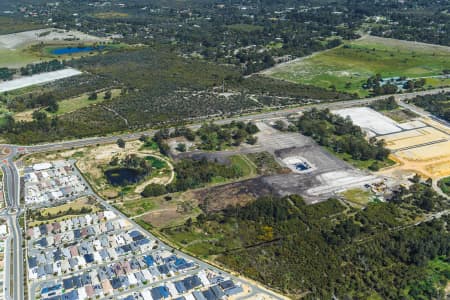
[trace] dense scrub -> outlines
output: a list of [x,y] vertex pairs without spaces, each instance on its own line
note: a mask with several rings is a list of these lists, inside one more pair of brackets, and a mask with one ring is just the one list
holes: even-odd
[[[415,226],[408,226],[414,220],[407,220],[406,216],[408,212],[425,213],[419,206],[423,199],[429,196],[435,198],[437,208],[445,204],[444,199],[440,198],[427,186],[417,183],[412,189],[403,193],[408,194],[409,203],[373,203],[363,210],[347,211],[336,199],[310,206],[305,205],[300,197],[292,196],[280,199],[276,198],[264,197],[244,207],[230,207],[221,212],[200,215],[196,222],[189,221],[183,226],[162,230],[165,234],[175,239],[179,236],[185,239],[194,233],[199,247],[185,246],[191,251],[201,254],[218,255],[218,260],[229,267],[296,298],[300,295],[306,295],[306,299],[328,299],[335,296],[341,299],[352,298],[363,299],[376,295],[384,299],[416,299],[422,297],[428,299],[442,294],[446,282],[434,281],[430,284],[421,284],[428,281],[428,263],[439,256],[446,257],[450,250],[450,234],[444,220],[435,220]],[[181,244],[190,245],[189,241],[180,240]],[[199,230],[205,233],[204,238],[198,234]]]
[[[66,99],[73,96],[109,87],[118,87],[122,89],[121,95],[113,99],[66,114],[59,116],[52,127],[44,126],[36,126],[36,122],[6,122],[1,130],[12,143],[33,143],[68,138],[105,134],[131,129],[142,129],[155,126],[175,125],[211,116],[224,116],[260,110],[267,106],[310,103],[311,99],[349,99],[350,95],[326,91],[322,89],[286,83],[277,86],[276,81],[257,78],[246,79],[241,76],[238,70],[230,66],[226,67],[196,59],[186,59],[179,56],[169,48],[161,46],[152,48],[143,48],[125,52],[119,50],[100,56],[88,57],[68,63],[72,66],[86,71],[90,74],[72,78],[42,87],[34,94],[8,95],[7,105],[14,111],[21,111],[28,108],[38,108],[46,104],[37,99],[45,99],[51,96],[59,100]],[[35,130],[35,135],[28,134],[28,130]],[[276,96],[279,92],[283,97]]]
[[371,108],[378,111],[389,111],[398,108],[398,104],[396,102],[394,97],[390,97],[385,99],[384,99],[373,102],[370,105]]
[[423,108],[431,113],[436,116],[450,122],[450,92],[443,93],[432,95],[418,96],[412,99],[407,100],[413,104]]

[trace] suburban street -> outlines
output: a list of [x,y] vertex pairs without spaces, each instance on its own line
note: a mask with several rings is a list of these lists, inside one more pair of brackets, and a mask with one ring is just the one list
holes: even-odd
[[[15,163],[18,154],[27,154],[77,148],[92,145],[114,143],[120,138],[128,141],[137,139],[144,134],[150,136],[154,134],[154,129],[142,132],[114,135],[103,137],[96,137],[28,146],[12,145],[4,145],[0,146],[5,151],[3,155],[0,154],[0,166],[3,172],[3,177],[6,208],[0,215],[7,220],[9,235],[6,245],[5,254],[5,274],[4,291],[7,299],[24,300],[24,262],[22,244],[22,230],[19,224],[19,218],[22,211],[20,205],[20,175]],[[224,124],[234,121],[253,121],[282,118],[313,108],[324,109],[322,108],[339,109],[367,105],[374,101],[389,97],[387,96],[377,97],[339,102],[331,102],[284,109],[279,110],[215,120],[219,124]],[[401,101],[418,95],[431,94],[436,94],[444,91],[449,92],[450,88],[394,95],[397,101],[400,101],[401,105],[411,109],[410,106]],[[215,270],[221,272],[217,268],[195,258],[179,253],[193,260],[203,268]],[[111,210],[124,217],[125,216],[91,191],[107,209]],[[252,288],[252,293],[271,293],[247,282]],[[188,125],[194,130],[199,127],[200,123]],[[170,249],[170,247],[161,242],[161,245]],[[136,227],[140,226],[129,219]],[[273,294],[274,298],[282,299],[274,294]],[[157,238],[148,233],[153,239]],[[237,280],[242,281],[242,277]]]

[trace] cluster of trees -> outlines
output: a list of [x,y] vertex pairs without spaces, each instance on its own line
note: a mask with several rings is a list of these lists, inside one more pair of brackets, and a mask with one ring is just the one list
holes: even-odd
[[[236,3],[231,3],[222,8],[201,2],[187,1],[175,7],[169,7],[161,2],[143,3],[135,3],[122,9],[130,17],[95,18],[93,8],[83,4],[75,5],[77,11],[85,11],[86,15],[80,16],[79,23],[69,16],[56,10],[52,13],[53,21],[88,32],[93,32],[102,28],[101,32],[111,32],[123,34],[125,41],[132,43],[141,42],[149,43],[149,37],[158,43],[168,43],[175,41],[178,49],[186,55],[199,56],[210,61],[239,66],[247,74],[272,66],[277,58],[289,55],[295,57],[304,56],[316,51],[336,46],[341,39],[351,39],[356,37],[354,31],[363,20],[357,11],[350,10],[344,14],[336,14],[334,5],[323,4],[320,9],[304,9],[286,10],[287,4],[279,3],[262,3],[252,0],[245,3],[246,9],[242,10]],[[152,7],[155,11],[148,16],[142,9]],[[65,3],[66,9],[70,10],[71,3]],[[292,3],[293,7],[298,7],[298,3]]]
[[48,117],[47,113],[40,111],[34,111],[32,115],[32,121],[17,121],[10,115],[6,115],[4,118],[4,122],[0,128],[0,132],[8,139],[17,143],[27,143],[45,140],[54,139],[60,134],[59,119],[57,116],[50,118]]
[[378,111],[388,111],[393,110],[398,108],[398,105],[396,101],[395,102],[395,97],[391,96],[390,97],[372,102],[370,105],[371,108]]
[[436,116],[450,122],[450,92],[442,93],[432,95],[416,96],[415,98],[408,100],[410,102],[414,104],[423,108],[431,113]]
[[41,73],[55,71],[59,70],[64,69],[65,65],[65,63],[55,59],[47,62],[42,62],[34,64],[29,64],[24,67],[20,68],[20,74],[23,76],[27,76]]
[[166,186],[157,184],[153,184],[147,185],[142,193],[144,197],[156,196],[174,192],[183,191],[204,186],[206,184],[211,183],[216,178],[232,179],[241,177],[243,174],[241,169],[233,165],[229,166],[217,163],[218,162],[211,162],[203,158],[204,159],[199,160],[185,159],[175,164],[174,169],[176,176],[175,181]]
[[394,192],[390,200],[390,201],[394,203],[399,204],[405,203],[414,205],[425,211],[429,212],[445,208],[443,207],[444,199],[432,189],[431,184],[416,182],[409,189],[402,187],[398,190]]
[[7,68],[4,67],[0,68],[0,80],[9,80],[13,79],[14,74],[16,73],[15,70],[14,70]]
[[442,294],[450,274],[440,273],[444,280],[436,280],[424,288],[422,283],[429,280],[428,262],[441,256],[447,256],[450,249],[450,234],[446,225],[450,218],[435,220],[415,226],[407,226],[406,220],[402,219],[404,212],[394,203],[381,203],[369,205],[365,210],[354,210],[350,214],[344,213],[345,209],[338,201],[333,199],[314,205],[305,205],[300,197],[294,195],[283,198],[263,197],[243,207],[229,207],[223,211],[200,215],[196,222],[191,222],[180,227],[167,229],[163,232],[169,236],[175,235],[182,231],[204,232],[211,236],[217,237],[217,241],[207,241],[207,246],[210,250],[209,254],[216,256],[221,263],[269,286],[290,295],[308,294],[309,299],[329,299],[335,297],[341,299],[366,299],[375,295],[383,299],[418,298],[437,298]]
[[89,206],[83,206],[80,208],[76,208],[70,207],[65,211],[59,211],[55,213],[48,212],[47,214],[43,214],[41,209],[33,212],[31,212],[31,213],[30,219],[31,218],[38,221],[42,221],[53,220],[64,216],[71,215],[69,216],[76,215],[85,215],[91,213],[93,209]]
[[[15,131],[7,136],[10,142],[28,143],[49,141],[58,139],[99,135],[130,129],[137,130],[155,126],[163,127],[180,125],[187,121],[197,120],[209,116],[227,116],[238,113],[262,110],[266,106],[279,106],[308,103],[313,99],[322,99],[326,101],[351,99],[351,95],[326,90],[310,86],[305,86],[258,76],[244,78],[238,69],[228,66],[221,66],[194,59],[184,59],[166,45],[129,51],[113,51],[100,56],[84,58],[68,62],[70,66],[89,71],[88,74],[60,80],[42,87],[35,93],[18,96],[8,95],[11,100],[7,103],[17,112],[35,106],[30,104],[37,94],[52,94],[57,99],[66,99],[85,93],[114,87],[122,89],[121,95],[101,105],[87,107],[60,116],[57,131],[40,133],[32,137],[26,132]],[[226,90],[234,92],[226,97],[217,94],[217,88],[222,86],[224,82]],[[127,124],[112,112],[113,110],[128,120]],[[250,98],[255,96],[261,104]]]
[[399,88],[395,85],[390,83],[382,84],[381,83],[382,79],[381,74],[377,74],[374,76],[372,76],[368,78],[366,83],[363,86],[363,88],[368,89],[370,89],[374,95],[382,95],[393,94],[397,92]]
[[57,99],[53,93],[43,93],[36,96],[30,93],[29,95],[14,98],[7,102],[7,108],[13,111],[17,112],[22,111],[28,109],[42,108],[46,108],[47,111],[51,112],[55,112],[58,110],[59,106],[57,102]]
[[[306,112],[297,120],[296,125],[299,131],[303,134],[312,137],[315,141],[321,145],[329,148],[338,153],[345,153],[351,155],[352,159],[365,161],[370,160],[382,161],[386,159],[390,152],[384,146],[384,141],[373,138],[366,140],[365,135],[361,128],[353,124],[350,118],[345,118],[331,113],[328,109],[322,110],[318,110],[314,108]],[[372,169],[376,169],[377,165],[375,161]]]
[[412,91],[416,89],[420,89],[424,87],[426,83],[426,80],[423,78],[418,79],[408,80],[403,86],[403,88],[409,91]]
[[212,123],[204,123],[196,133],[200,137],[201,143],[199,148],[206,150],[221,150],[225,146],[239,146],[243,142],[254,145],[258,139],[254,136],[259,130],[256,125],[250,122],[246,123],[232,121],[231,123],[223,125],[219,125]]
[[142,157],[140,157],[135,154],[127,154],[124,158],[120,159],[119,157],[115,156],[113,157],[109,163],[110,166],[115,168],[120,167],[122,167],[136,170],[140,176],[145,176],[150,175],[153,169],[151,162],[146,159]]

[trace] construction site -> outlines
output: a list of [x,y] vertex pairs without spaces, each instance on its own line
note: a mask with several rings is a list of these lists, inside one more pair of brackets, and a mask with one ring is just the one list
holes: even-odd
[[[364,129],[368,135],[384,140],[387,148],[391,150],[391,157],[397,164],[380,172],[382,175],[389,176],[399,179],[404,179],[416,174],[435,180],[445,177],[450,176],[450,128],[438,120],[423,116],[419,116],[404,123],[399,123],[369,108],[353,108],[337,111],[335,113],[345,117],[350,117],[354,123]],[[358,117],[369,111],[365,118]],[[377,128],[383,128],[382,132],[378,131]]]

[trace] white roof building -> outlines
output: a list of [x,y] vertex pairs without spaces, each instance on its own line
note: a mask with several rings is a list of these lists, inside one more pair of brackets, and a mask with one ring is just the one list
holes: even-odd
[[33,170],[35,171],[39,171],[48,169],[52,167],[52,164],[50,163],[37,163],[39,164],[34,164],[33,166]]

